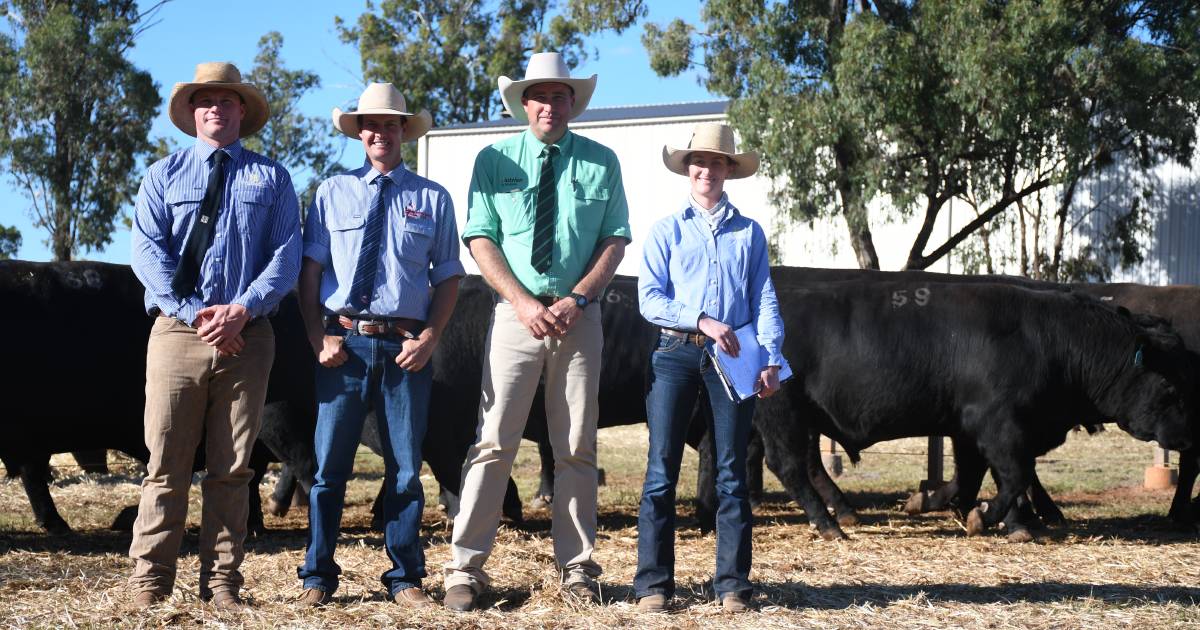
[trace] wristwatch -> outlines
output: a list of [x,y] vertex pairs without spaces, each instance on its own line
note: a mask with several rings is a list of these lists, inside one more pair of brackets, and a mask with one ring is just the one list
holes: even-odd
[[572,298],[575,302],[576,306],[583,310],[589,304],[589,300],[586,296],[576,293],[571,292],[568,297]]

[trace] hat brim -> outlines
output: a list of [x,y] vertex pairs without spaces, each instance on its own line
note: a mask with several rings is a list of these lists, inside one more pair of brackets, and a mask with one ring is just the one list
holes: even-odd
[[432,127],[432,118],[430,113],[423,109],[417,113],[413,113],[384,108],[370,108],[354,111],[344,112],[335,107],[332,111],[333,126],[341,133],[351,138],[359,139],[360,129],[357,116],[364,115],[394,115],[404,117],[408,119],[401,141],[406,143],[417,139],[426,134]]
[[169,116],[173,124],[186,134],[193,137],[197,135],[194,116],[190,101],[194,93],[201,89],[227,89],[240,94],[245,106],[245,113],[239,129],[239,138],[247,137],[256,133],[264,127],[269,117],[269,106],[264,95],[253,84],[241,83],[203,82],[205,83],[175,83],[169,102]]
[[663,161],[668,170],[681,175],[688,176],[688,171],[686,161],[689,154],[696,152],[704,152],[722,155],[728,158],[732,163],[733,167],[725,179],[741,179],[754,174],[758,169],[760,162],[757,152],[750,152],[735,154],[709,148],[696,148],[680,149],[664,146],[662,154]]
[[590,78],[540,78],[515,81],[503,76],[497,78],[502,102],[513,119],[523,123],[528,123],[529,121],[521,102],[522,95],[530,86],[540,83],[560,83],[570,86],[574,93],[574,105],[569,116],[568,120],[573,120],[585,111],[594,92],[598,75],[593,74]]

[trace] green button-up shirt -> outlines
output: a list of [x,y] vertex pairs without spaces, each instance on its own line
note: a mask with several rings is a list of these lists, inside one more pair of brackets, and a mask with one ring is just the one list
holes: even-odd
[[614,235],[631,240],[627,204],[618,160],[612,150],[594,141],[568,131],[556,144],[559,150],[554,160],[556,183],[555,241],[550,269],[544,274],[535,271],[531,263],[538,182],[545,145],[527,129],[521,133],[498,142],[480,152],[475,161],[468,203],[468,218],[461,238],[465,242],[478,237],[488,238],[498,245],[516,279],[533,295],[568,295],[579,281],[599,242]]

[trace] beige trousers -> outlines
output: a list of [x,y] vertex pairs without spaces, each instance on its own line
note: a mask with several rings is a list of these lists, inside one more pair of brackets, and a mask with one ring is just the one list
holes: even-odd
[[199,545],[201,598],[207,598],[219,591],[237,592],[244,581],[238,569],[243,559],[248,505],[249,460],[260,426],[269,374],[274,354],[274,333],[267,319],[255,319],[241,332],[246,345],[238,357],[223,357],[196,335],[196,330],[174,319],[159,316],[154,323],[148,343],[144,437],[150,453],[129,555],[136,562],[130,582],[131,590],[170,594],[175,582],[176,564],[185,528],[194,456],[203,436],[207,469],[201,486],[203,502]]
[[599,385],[603,339],[599,305],[588,305],[579,321],[561,338],[534,339],[517,318],[511,303],[496,304],[485,347],[485,362],[476,442],[469,450],[464,467],[459,513],[454,521],[451,561],[444,566],[445,586],[470,585],[477,593],[490,583],[483,567],[493,547],[507,483],[539,381],[544,378],[547,427],[555,458],[552,530],[555,559],[567,582],[591,579],[601,573],[601,567],[591,558],[595,540],[597,489],[596,444]]

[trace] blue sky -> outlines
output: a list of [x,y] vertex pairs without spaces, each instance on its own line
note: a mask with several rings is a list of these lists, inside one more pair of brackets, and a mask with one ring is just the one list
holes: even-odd
[[[283,57],[287,67],[313,70],[321,76],[323,85],[302,99],[301,108],[309,115],[328,117],[331,108],[352,106],[363,88],[358,50],[339,41],[334,26],[334,15],[352,23],[366,7],[362,0],[250,0],[237,3],[236,20],[221,11],[229,5],[198,0],[174,0],[158,14],[159,23],[143,34],[129,56],[137,66],[150,71],[165,102],[150,135],[170,137],[181,148],[195,141],[174,128],[165,114],[165,103],[173,83],[191,80],[197,61],[229,60],[245,72],[250,69],[260,36],[275,29],[284,36]],[[667,79],[658,77],[649,69],[648,58],[640,42],[642,29],[640,24],[620,36],[610,35],[590,38],[588,47],[599,52],[574,72],[579,75],[599,74],[598,86],[590,105],[594,107],[706,100],[716,98],[699,85],[695,73]],[[0,172],[0,224],[17,226],[24,238],[17,258],[39,261],[51,260],[51,253],[45,245],[46,231],[32,226],[29,201],[17,191],[8,175]],[[677,16],[696,24],[700,2],[653,2],[648,20],[664,24]],[[103,251],[78,253],[78,258],[123,263],[129,262],[129,232],[118,224],[111,244]],[[357,154],[347,150],[346,159]]]

